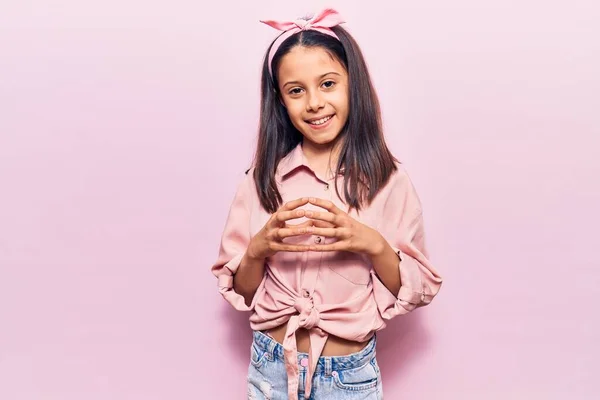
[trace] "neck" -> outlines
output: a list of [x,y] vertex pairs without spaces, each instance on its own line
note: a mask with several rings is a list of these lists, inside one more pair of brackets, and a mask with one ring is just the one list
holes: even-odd
[[336,168],[342,143],[342,140],[335,140],[332,142],[325,144],[317,144],[303,139],[302,146],[302,150],[307,161],[310,166],[319,176],[326,177],[332,176]]

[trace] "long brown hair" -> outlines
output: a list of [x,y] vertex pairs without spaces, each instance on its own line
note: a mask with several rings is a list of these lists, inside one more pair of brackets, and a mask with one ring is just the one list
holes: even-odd
[[296,46],[313,47],[321,47],[341,63],[348,73],[349,89],[349,112],[348,119],[338,137],[343,139],[335,172],[344,176],[344,197],[340,196],[336,182],[335,190],[339,197],[344,199],[349,208],[359,210],[370,203],[396,169],[395,160],[384,140],[379,102],[370,78],[366,63],[358,45],[351,35],[339,25],[332,28],[340,40],[314,30],[301,31],[285,40],[274,55],[272,62],[273,75],[269,72],[268,61],[269,48],[266,53],[262,67],[260,120],[256,152],[254,158],[254,180],[261,204],[266,211],[273,213],[279,208],[283,201],[277,186],[275,176],[279,162],[302,141],[303,136],[293,125],[284,106],[281,104],[276,72],[283,56]]

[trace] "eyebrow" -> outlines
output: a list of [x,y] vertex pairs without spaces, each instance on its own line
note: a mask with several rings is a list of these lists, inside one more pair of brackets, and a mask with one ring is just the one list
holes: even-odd
[[[336,72],[332,71],[321,75],[321,76],[318,77],[318,81],[328,75],[333,74],[340,76],[342,75]],[[283,86],[284,88],[289,85],[294,84],[301,84],[301,82],[297,81],[288,81],[290,82],[286,82]]]

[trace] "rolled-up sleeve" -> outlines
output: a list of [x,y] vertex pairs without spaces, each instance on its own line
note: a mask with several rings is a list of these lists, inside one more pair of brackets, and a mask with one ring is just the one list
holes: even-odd
[[218,290],[227,301],[236,309],[242,311],[249,311],[253,310],[257,299],[264,288],[264,277],[256,292],[250,305],[246,305],[244,297],[234,291],[233,284],[234,276],[238,269],[251,239],[250,227],[251,209],[256,193],[252,176],[253,170],[250,170],[238,187],[230,208],[221,239],[218,258],[211,270],[218,280]]
[[398,293],[391,293],[376,274],[372,270],[374,297],[382,318],[388,320],[398,315],[410,312],[416,308],[429,304],[439,291],[442,283],[442,278],[429,260],[424,240],[424,223],[420,200],[411,181],[401,165],[398,171],[390,178],[386,198],[381,215],[379,230],[399,257],[398,263],[401,285]]

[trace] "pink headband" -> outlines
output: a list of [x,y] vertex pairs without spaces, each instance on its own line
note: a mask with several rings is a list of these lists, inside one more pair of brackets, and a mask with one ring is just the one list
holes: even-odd
[[270,49],[268,61],[269,72],[272,76],[272,69],[271,65],[274,56],[281,44],[289,37],[298,32],[305,30],[315,30],[333,37],[339,40],[339,38],[330,28],[345,22],[336,10],[330,9],[325,9],[308,20],[300,18],[293,21],[283,21],[263,20],[259,21],[279,30],[284,31],[275,41]]

